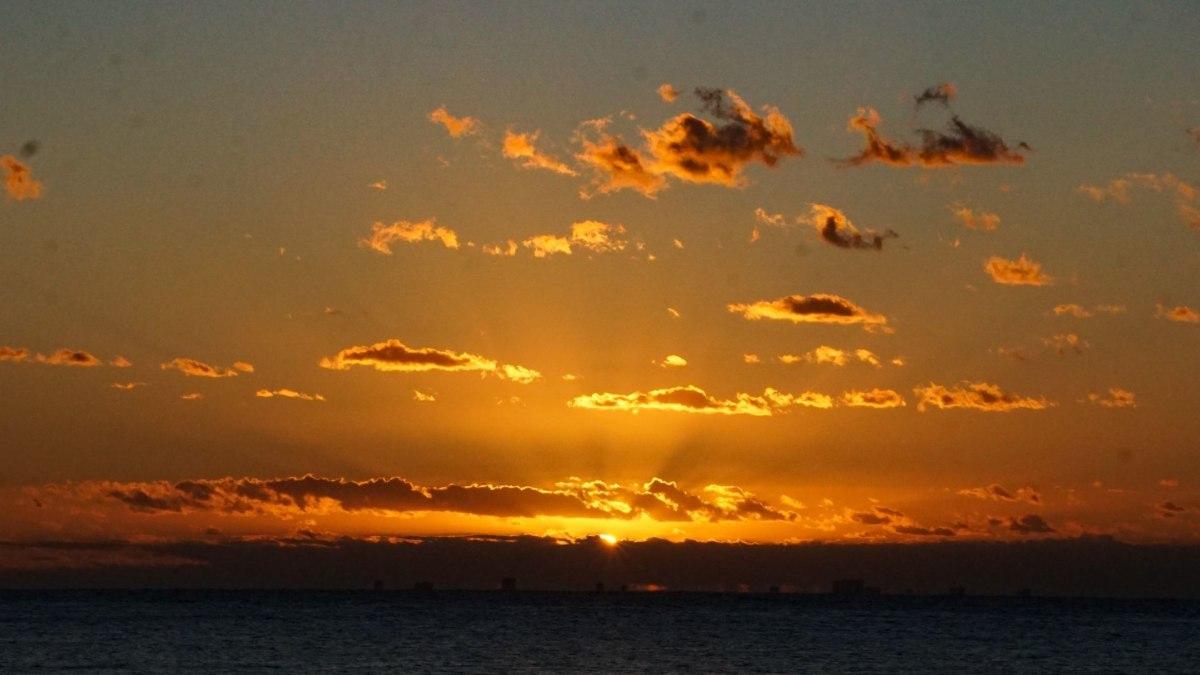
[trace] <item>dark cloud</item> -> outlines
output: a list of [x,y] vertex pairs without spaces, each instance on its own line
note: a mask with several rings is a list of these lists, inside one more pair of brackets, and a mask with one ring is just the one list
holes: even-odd
[[26,159],[33,157],[40,149],[40,143],[36,140],[31,139],[22,145],[18,153],[19,157]]
[[945,537],[956,536],[956,532],[953,529],[942,527],[931,528],[919,526],[905,525],[892,526],[892,530],[897,533],[918,536],[938,536]]
[[347,370],[354,366],[365,366],[387,372],[417,372],[432,371],[489,373],[501,378],[524,384],[533,382],[541,378],[541,374],[535,370],[512,364],[500,364],[493,360],[479,355],[429,347],[411,348],[394,338],[368,346],[354,346],[342,350],[332,358],[322,358],[319,364],[322,368],[334,370]]
[[877,131],[882,119],[874,109],[861,108],[849,123],[849,129],[863,134],[867,145],[859,154],[838,162],[844,166],[860,166],[876,160],[896,167],[919,166],[925,168],[935,168],[965,164],[1022,164],[1027,160],[1022,153],[1032,149],[1022,141],[1011,149],[1000,136],[983,128],[971,126],[954,114],[944,131],[920,129],[921,142],[919,146],[896,143],[885,138]]
[[1019,534],[1037,534],[1052,533],[1056,531],[1040,516],[1035,514],[1029,514],[1016,518],[1008,518],[1008,529]]
[[732,304],[727,307],[730,312],[741,313],[746,319],[755,320],[764,319],[785,320],[797,323],[831,323],[847,325],[861,324],[868,330],[881,328],[887,323],[887,319],[880,315],[873,315],[846,299],[835,295],[815,294],[810,296],[794,295],[783,297],[773,301],[759,301],[749,304]]
[[812,203],[811,208],[812,212],[807,221],[816,228],[822,239],[828,243],[840,248],[849,249],[881,250],[885,239],[899,237],[897,233],[889,229],[879,233],[869,229],[861,233],[842,211],[827,205]]
[[915,104],[918,108],[925,103],[934,102],[938,102],[944,106],[948,106],[951,99],[955,98],[956,92],[956,87],[951,83],[941,83],[931,86],[924,90],[921,94],[914,96]]
[[103,366],[103,362],[95,356],[85,351],[62,348],[48,355],[37,354],[35,358],[39,362],[47,365],[64,366],[89,367]]

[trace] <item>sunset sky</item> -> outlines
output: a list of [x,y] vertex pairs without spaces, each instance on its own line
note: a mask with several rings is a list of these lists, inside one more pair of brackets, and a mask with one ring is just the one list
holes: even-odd
[[478,534],[754,542],[1023,540],[1109,535],[1128,543],[1200,543],[1200,12],[1193,3],[316,3],[7,2],[0,10],[0,171],[0,541],[236,541],[256,537],[394,537]]

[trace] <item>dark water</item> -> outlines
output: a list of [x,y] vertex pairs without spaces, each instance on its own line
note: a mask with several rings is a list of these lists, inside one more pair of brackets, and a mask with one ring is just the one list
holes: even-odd
[[632,593],[580,594],[474,592],[151,592],[0,592],[0,671],[18,673],[220,673],[395,672],[624,673],[708,672],[757,673],[1200,673],[1200,602],[990,598],[837,598],[832,596]]

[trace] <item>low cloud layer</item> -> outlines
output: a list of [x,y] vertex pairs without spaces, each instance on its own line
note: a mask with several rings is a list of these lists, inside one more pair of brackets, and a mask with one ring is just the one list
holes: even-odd
[[988,412],[1008,412],[1021,409],[1040,410],[1055,405],[1042,397],[1037,398],[1022,396],[1005,392],[998,386],[984,382],[974,382],[966,381],[953,388],[933,383],[927,386],[914,388],[914,392],[918,398],[918,411],[924,412],[927,408],[948,409],[970,409]]
[[738,393],[732,400],[723,400],[713,397],[697,386],[687,385],[628,394],[598,393],[579,396],[568,402],[569,407],[584,409],[619,411],[637,413],[644,410],[665,411],[717,415],[744,415],[766,417],[777,414],[794,407],[810,407],[824,409],[832,408],[833,402],[831,396],[810,392],[794,395],[768,388],[760,395]]
[[825,323],[845,325],[860,325],[869,330],[886,329],[887,320],[884,316],[872,314],[850,301],[839,296],[826,294],[815,294],[810,296],[794,295],[787,296],[771,301],[764,300],[746,304],[732,304],[727,306],[730,312],[739,313],[748,320],[758,320],[765,319],[789,321],[796,323]]
[[996,283],[1004,285],[1019,285],[1042,286],[1053,285],[1054,279],[1043,271],[1041,265],[1028,258],[1023,252],[1017,260],[1009,260],[995,255],[986,260],[984,266],[985,270]]
[[494,375],[501,378],[524,384],[532,383],[542,377],[538,371],[517,365],[498,363],[494,360],[479,355],[429,347],[411,348],[394,338],[368,346],[354,346],[342,350],[332,357],[322,358],[319,364],[322,368],[333,370],[348,370],[353,366],[369,367],[384,372],[425,372],[432,371],[455,372],[476,372]]
[[65,497],[102,502],[115,500],[133,511],[147,514],[205,512],[227,515],[256,514],[288,518],[310,514],[370,512],[388,514],[447,512],[504,518],[541,516],[629,520],[644,518],[661,522],[784,521],[795,519],[795,514],[760,500],[754,494],[738,486],[710,484],[697,491],[686,490],[674,482],[655,478],[643,484],[625,485],[573,478],[548,488],[498,484],[421,486],[399,476],[357,481],[309,476],[273,479],[234,478],[134,483],[88,482],[42,488],[37,498],[46,502]]

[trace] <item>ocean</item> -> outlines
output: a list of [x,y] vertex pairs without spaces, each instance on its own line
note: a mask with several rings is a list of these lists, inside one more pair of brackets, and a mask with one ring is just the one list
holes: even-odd
[[891,596],[841,597],[831,595],[643,592],[588,593],[440,591],[14,591],[0,592],[0,673],[782,673],[1155,673],[1200,673],[1200,601]]

